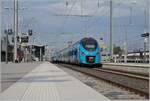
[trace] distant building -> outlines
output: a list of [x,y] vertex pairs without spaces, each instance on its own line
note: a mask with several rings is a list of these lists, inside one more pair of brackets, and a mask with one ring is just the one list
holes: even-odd
[[43,57],[45,54],[45,45],[35,44],[29,44],[23,45],[22,43],[22,47],[26,48],[25,57],[27,61],[43,61]]
[[102,41],[100,41],[100,46],[101,50],[100,51],[102,59],[102,61],[109,61],[110,59],[110,54],[109,49],[106,44]]
[[[146,62],[144,63],[149,63],[149,54],[150,56],[149,51],[146,51],[146,61],[142,60],[144,59],[144,51],[140,51],[138,52],[129,52],[127,55],[127,62],[136,63],[141,63]],[[116,55],[115,54],[116,60],[116,62],[124,62],[124,53],[122,56]]]
[[[43,61],[43,57],[45,54],[45,46],[43,45],[34,45],[36,44],[32,45],[32,49],[34,49],[33,53],[34,51],[34,56],[38,58],[39,60]],[[41,52],[40,53],[40,51],[41,51]],[[41,55],[41,56],[40,57],[40,55]],[[41,58],[41,59],[40,60],[40,58]]]

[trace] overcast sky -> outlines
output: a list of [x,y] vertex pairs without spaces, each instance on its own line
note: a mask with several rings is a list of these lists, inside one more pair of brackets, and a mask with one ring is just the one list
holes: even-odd
[[[67,46],[67,42],[71,40],[76,41],[86,36],[90,36],[95,38],[98,40],[103,37],[105,43],[109,46],[109,0],[19,0],[19,32],[27,32],[27,28],[33,28],[35,34],[31,38],[35,37],[35,42],[43,44],[48,44],[50,48],[54,48],[59,47],[58,49],[60,49]],[[148,0],[113,0],[113,40],[114,44],[119,45],[122,47],[125,40],[125,33],[127,33],[128,47],[129,50],[132,50],[136,48],[143,48],[143,39],[139,36],[146,31],[146,24],[148,15],[145,12],[147,8]],[[2,20],[3,28],[12,28],[13,24],[13,0],[3,0],[2,5]],[[66,1],[68,1],[68,6],[66,6]],[[86,15],[85,17],[81,17],[81,15]],[[81,8],[81,3],[82,5],[82,11]]]

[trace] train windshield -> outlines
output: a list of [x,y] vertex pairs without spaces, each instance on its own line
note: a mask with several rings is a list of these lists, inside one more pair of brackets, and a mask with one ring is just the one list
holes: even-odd
[[81,41],[84,48],[89,51],[94,51],[97,47],[97,41],[95,39],[91,38],[83,38],[85,39],[81,39],[83,40]]

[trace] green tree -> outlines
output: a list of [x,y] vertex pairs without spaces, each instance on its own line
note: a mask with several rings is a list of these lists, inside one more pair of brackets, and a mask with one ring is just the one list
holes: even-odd
[[116,54],[122,55],[120,54],[122,54],[122,50],[120,46],[118,46],[114,45],[113,50],[113,54],[117,55]]

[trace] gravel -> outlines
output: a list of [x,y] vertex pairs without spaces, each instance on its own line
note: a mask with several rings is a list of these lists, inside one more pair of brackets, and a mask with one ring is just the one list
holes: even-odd
[[125,89],[114,85],[103,80],[92,77],[88,75],[84,74],[80,72],[75,71],[71,69],[63,67],[64,66],[56,65],[60,68],[71,75],[78,79],[85,84],[91,87],[97,91],[98,92],[102,94],[112,100],[132,100],[130,99],[139,100],[143,100],[147,99],[143,96],[138,95],[133,92],[128,91]]

